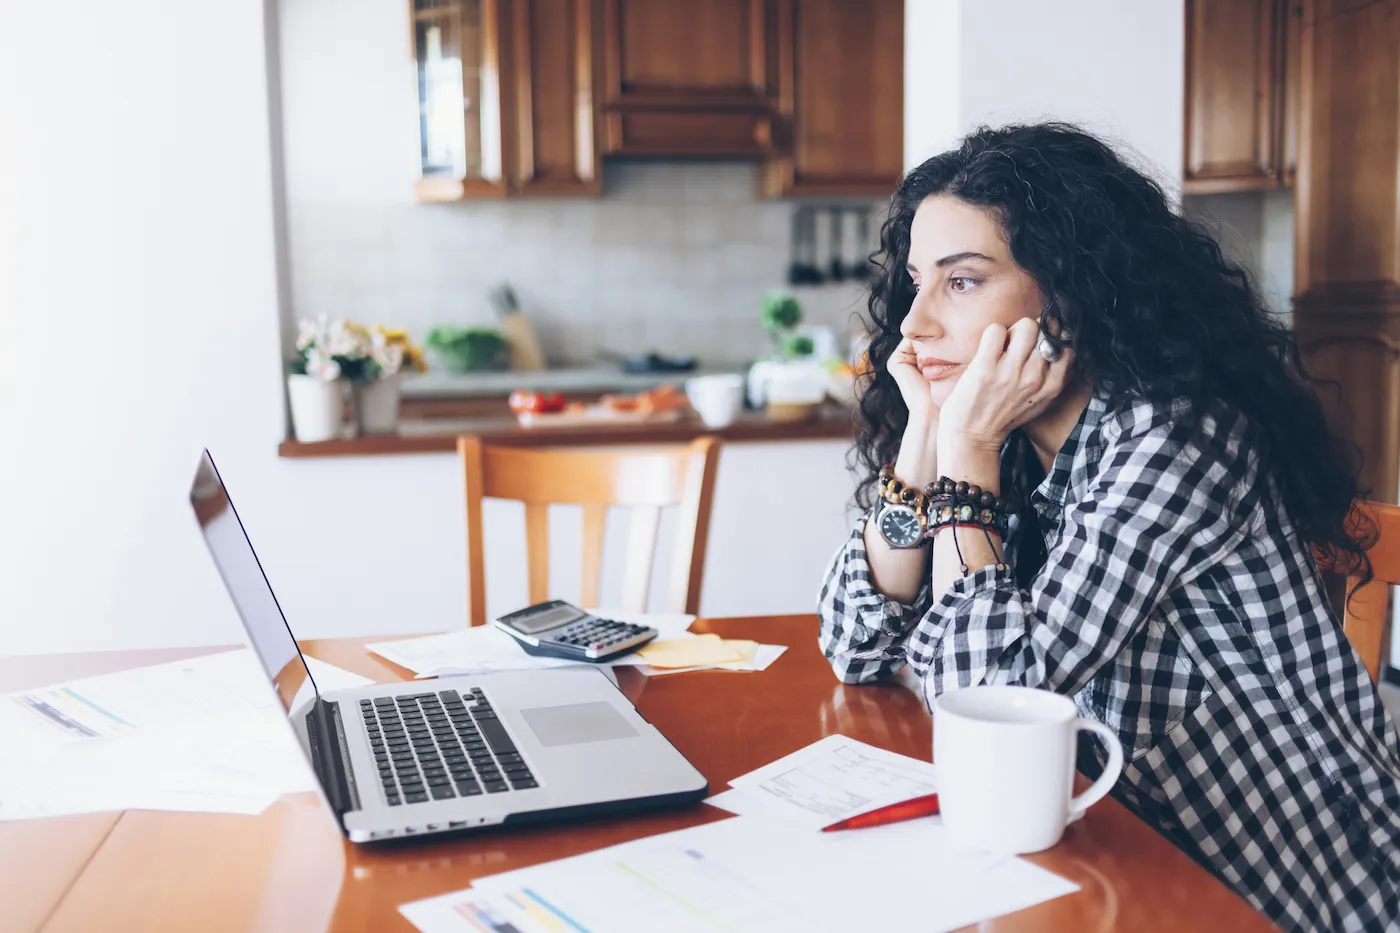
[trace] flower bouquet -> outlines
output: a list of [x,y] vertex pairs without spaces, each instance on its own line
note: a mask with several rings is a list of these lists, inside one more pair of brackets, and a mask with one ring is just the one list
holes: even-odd
[[297,356],[290,362],[288,384],[296,440],[310,442],[335,438],[344,419],[344,383],[349,383],[355,390],[357,422],[360,433],[392,432],[397,426],[401,377],[404,370],[426,371],[422,350],[410,341],[406,331],[377,326],[367,327],[340,319],[332,320],[325,316],[301,319],[296,342]]

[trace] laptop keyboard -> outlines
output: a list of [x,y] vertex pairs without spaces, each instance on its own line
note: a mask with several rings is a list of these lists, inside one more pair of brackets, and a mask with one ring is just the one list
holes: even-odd
[[480,687],[459,694],[456,690],[359,700],[360,709],[370,741],[386,801],[393,806],[538,787],[535,779]]

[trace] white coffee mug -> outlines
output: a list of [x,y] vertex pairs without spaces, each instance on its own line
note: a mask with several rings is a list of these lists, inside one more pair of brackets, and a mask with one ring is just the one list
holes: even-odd
[[[1059,841],[1067,824],[1105,796],[1121,774],[1124,758],[1117,735],[1103,723],[1079,717],[1073,700],[1050,691],[1017,686],[982,686],[952,690],[939,696],[934,705],[934,759],[942,819],[951,840],[960,845],[1004,854],[1022,854],[1045,850]],[[1102,775],[1081,795],[1072,797],[1077,733],[1086,730],[1102,736],[1110,756]]]
[[687,398],[706,426],[713,428],[723,427],[733,422],[742,409],[744,385],[743,376],[736,374],[717,374],[692,378],[686,384]]

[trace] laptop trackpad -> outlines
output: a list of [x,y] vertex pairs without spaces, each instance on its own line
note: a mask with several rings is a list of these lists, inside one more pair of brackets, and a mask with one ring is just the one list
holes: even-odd
[[522,710],[521,714],[542,745],[552,747],[631,737],[637,736],[637,732],[617,711],[609,702],[593,702]]

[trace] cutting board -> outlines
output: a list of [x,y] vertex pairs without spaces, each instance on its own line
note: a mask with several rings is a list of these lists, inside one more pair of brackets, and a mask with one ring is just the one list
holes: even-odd
[[591,425],[646,424],[675,422],[684,416],[684,410],[676,409],[657,412],[629,411],[618,411],[605,405],[589,405],[581,410],[545,413],[520,412],[517,416],[518,424],[526,428],[575,427]]

